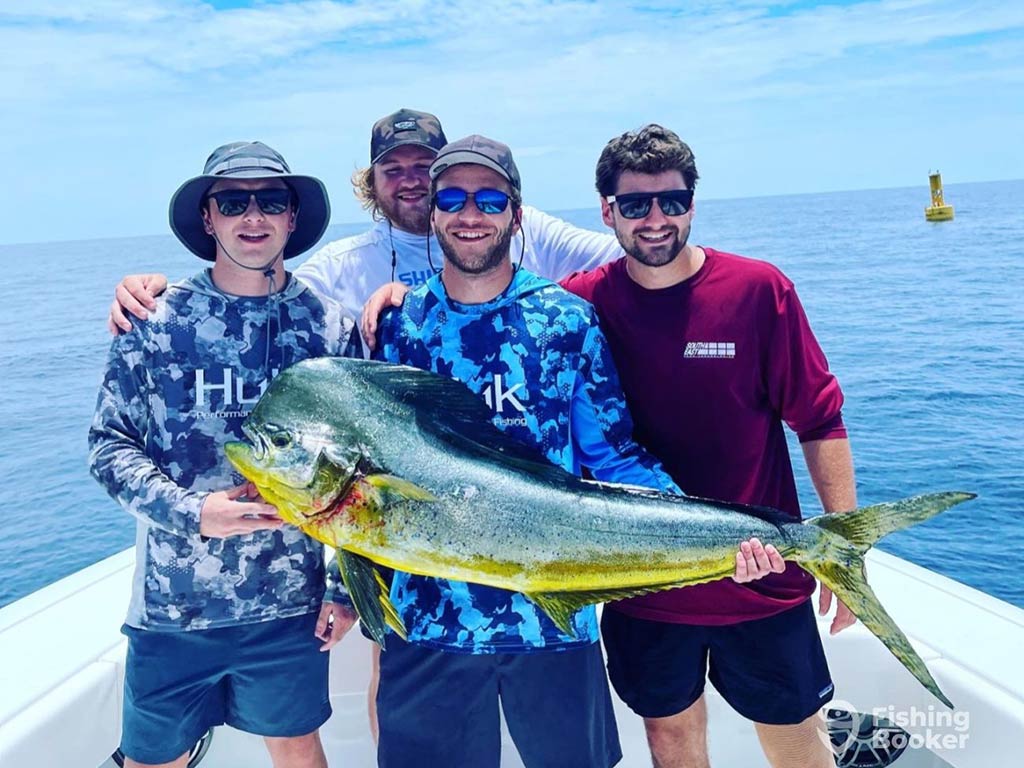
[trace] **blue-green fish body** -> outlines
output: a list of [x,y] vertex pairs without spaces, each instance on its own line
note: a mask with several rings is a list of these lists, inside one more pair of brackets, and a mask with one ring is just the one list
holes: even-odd
[[738,543],[754,536],[774,544],[785,559],[798,562],[831,589],[931,692],[948,703],[918,655],[875,598],[864,576],[863,554],[880,536],[927,518],[973,496],[962,493],[935,494],[799,522],[775,510],[663,494],[648,490],[581,480],[542,460],[492,427],[487,407],[460,384],[424,371],[358,360],[323,359],[300,363],[279,376],[250,415],[244,430],[250,442],[229,444],[227,456],[285,518],[318,539],[338,549],[342,573],[365,624],[382,641],[385,622],[401,633],[401,624],[370,561],[412,573],[483,584],[524,593],[545,610],[563,631],[569,631],[572,614],[584,605],[724,578],[733,572]]

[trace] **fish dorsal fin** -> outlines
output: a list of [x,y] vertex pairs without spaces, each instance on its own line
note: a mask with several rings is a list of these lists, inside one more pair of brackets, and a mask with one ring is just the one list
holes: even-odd
[[616,601],[720,578],[720,574],[709,578],[624,588],[534,593],[527,593],[527,597],[538,605],[559,629],[567,634],[573,635],[572,616],[580,609],[590,605]]
[[[476,395],[461,382],[431,372],[409,367],[359,359],[335,358],[331,362],[348,367],[371,386],[377,387],[393,399],[413,407],[421,430],[442,440],[449,447],[480,460],[515,469],[562,489],[584,492],[595,490],[595,481],[585,481],[546,460],[540,453],[501,431],[493,423],[493,413],[480,396]],[[598,483],[606,495],[633,498],[661,498],[671,503],[687,504],[697,501],[731,511],[745,512],[778,526],[794,522],[793,518],[778,510],[690,497],[665,495],[656,490],[618,484]]]
[[460,382],[431,372],[410,367],[363,360],[339,359],[338,362],[350,367],[368,383],[386,392],[389,397],[413,407],[421,430],[442,440],[452,448],[485,460],[513,466],[520,471],[560,484],[579,483],[578,479],[546,460],[541,454],[499,430],[493,423],[494,414],[482,399]]
[[386,628],[391,627],[404,641],[407,637],[405,627],[396,609],[390,600],[388,586],[372,561],[361,555],[340,548],[335,551],[343,582],[353,602],[355,609],[368,633],[381,647],[385,649]]

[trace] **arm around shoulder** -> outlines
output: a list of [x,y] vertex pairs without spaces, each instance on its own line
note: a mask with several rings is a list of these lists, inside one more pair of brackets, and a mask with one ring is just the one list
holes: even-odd
[[115,337],[118,333],[131,331],[132,323],[128,316],[130,314],[141,320],[148,319],[148,312],[156,308],[155,298],[166,290],[168,282],[166,275],[156,273],[150,274],[128,275],[115,287],[115,298],[111,305],[108,321],[108,329]]
[[332,252],[333,243],[329,243],[318,250],[293,271],[293,276],[322,296],[336,299],[338,294],[337,286],[339,278],[338,271],[338,259]]
[[532,207],[524,206],[523,211],[523,235],[526,239],[527,251],[533,255],[533,262],[526,266],[545,278],[558,281],[574,272],[589,270],[616,259],[622,255],[621,247],[614,235],[581,228]]

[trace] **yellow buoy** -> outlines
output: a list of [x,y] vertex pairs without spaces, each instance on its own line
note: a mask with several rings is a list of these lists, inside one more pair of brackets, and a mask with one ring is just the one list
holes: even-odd
[[944,203],[941,177],[938,171],[929,174],[929,178],[931,195],[931,205],[925,208],[925,216],[927,221],[948,221],[954,218],[954,207]]

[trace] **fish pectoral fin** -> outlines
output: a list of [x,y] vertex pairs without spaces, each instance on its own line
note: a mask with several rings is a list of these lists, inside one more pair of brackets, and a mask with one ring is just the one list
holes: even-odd
[[641,586],[598,590],[588,590],[536,593],[527,593],[527,597],[537,604],[551,619],[560,630],[570,635],[574,634],[571,621],[573,614],[582,608],[594,604],[611,602],[644,595],[659,591],[685,586],[690,582],[674,582]]
[[437,501],[436,497],[428,491],[405,479],[389,474],[378,473],[369,475],[364,480],[385,495],[392,496],[404,500],[431,502]]
[[537,604],[559,629],[569,635],[575,635],[572,625],[572,617],[579,610],[589,605],[623,599],[677,586],[676,583],[647,587],[601,590],[590,590],[532,593],[526,593],[527,597]]
[[325,508],[335,501],[347,488],[353,476],[353,469],[333,459],[326,450],[321,450],[316,457],[309,487],[316,504],[321,509]]
[[364,556],[339,548],[336,552],[340,573],[357,612],[364,626],[374,641],[384,649],[387,627],[391,627],[402,640],[407,639],[407,633],[401,618],[389,597],[387,585],[374,563]]
[[556,592],[554,593],[532,593],[527,595],[552,621],[559,630],[568,635],[575,636],[575,632],[572,626],[572,617],[580,609],[592,603],[588,601],[582,601],[577,597],[577,593],[567,592]]

